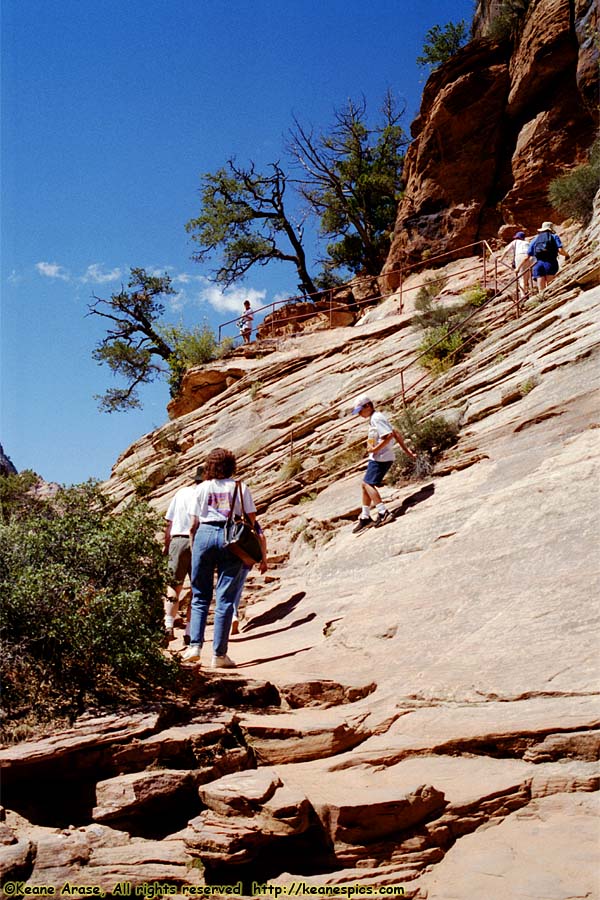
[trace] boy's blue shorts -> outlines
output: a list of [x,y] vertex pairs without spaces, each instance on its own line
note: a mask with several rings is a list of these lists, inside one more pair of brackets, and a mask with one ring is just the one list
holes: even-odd
[[363,482],[366,484],[373,486],[380,486],[392,465],[392,461],[383,461],[369,460]]

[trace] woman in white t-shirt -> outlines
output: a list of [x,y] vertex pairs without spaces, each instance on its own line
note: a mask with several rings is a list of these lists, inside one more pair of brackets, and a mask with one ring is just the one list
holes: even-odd
[[504,263],[507,256],[510,261],[508,264],[514,269],[518,276],[519,290],[527,297],[532,289],[532,271],[533,261],[528,255],[529,244],[523,231],[518,231],[515,235],[513,239],[505,248],[498,259]]
[[[190,644],[182,656],[185,661],[199,661],[210,604],[212,600],[215,572],[217,573],[212,666],[220,668],[232,668],[236,665],[227,655],[228,641],[243,565],[242,560],[224,545],[224,527],[232,506],[236,485],[234,478],[236,467],[236,457],[228,450],[216,447],[207,457],[204,468],[204,480],[197,490],[195,502],[190,509],[191,518],[192,558],[191,577],[192,591],[190,631]],[[244,509],[251,521],[255,521],[256,508],[249,489],[241,482]],[[242,514],[239,492],[235,500],[234,514]]]

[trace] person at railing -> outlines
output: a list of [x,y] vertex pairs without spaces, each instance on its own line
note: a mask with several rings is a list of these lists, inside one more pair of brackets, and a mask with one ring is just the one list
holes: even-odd
[[519,289],[525,299],[528,297],[532,289],[532,281],[531,272],[533,265],[533,261],[528,253],[530,242],[523,231],[517,231],[512,241],[504,248],[499,257],[499,261],[509,266],[514,269],[517,275]]
[[[394,518],[383,502],[378,489],[382,484],[385,477],[395,459],[393,445],[396,441],[410,458],[416,458],[416,454],[408,447],[399,433],[391,424],[383,413],[375,411],[374,404],[367,395],[359,395],[353,404],[352,413],[369,420],[369,427],[367,444],[368,456],[368,464],[362,484],[362,507],[358,521],[353,529],[353,533],[358,533],[373,524],[378,528]],[[376,519],[371,518],[371,507],[376,507]]]
[[237,324],[240,330],[244,343],[250,343],[253,326],[254,315],[249,300],[244,300],[244,310],[242,315]]
[[561,239],[556,232],[552,222],[546,220],[538,230],[538,234],[531,242],[528,249],[528,255],[535,260],[532,272],[533,280],[537,282],[538,293],[553,281],[559,269],[558,256],[559,254],[565,257],[567,261],[571,258],[563,248]]

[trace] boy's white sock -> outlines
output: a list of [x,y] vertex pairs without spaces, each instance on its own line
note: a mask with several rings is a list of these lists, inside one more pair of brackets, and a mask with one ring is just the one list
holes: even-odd
[[377,504],[376,508],[378,513],[383,514],[385,513],[387,508],[386,507],[384,503],[383,502],[378,504]]
[[370,507],[368,506],[364,506],[363,504],[360,516],[360,517],[364,519],[365,518],[370,518]]

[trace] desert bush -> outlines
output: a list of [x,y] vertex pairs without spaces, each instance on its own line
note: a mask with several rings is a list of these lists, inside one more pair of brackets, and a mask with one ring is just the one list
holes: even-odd
[[423,355],[419,361],[421,365],[428,369],[434,374],[441,374],[446,371],[460,359],[465,353],[463,346],[465,339],[465,334],[459,329],[453,331],[450,323],[435,326],[426,330],[422,341],[418,348],[419,352]]
[[461,298],[466,306],[471,307],[481,307],[491,295],[492,293],[478,282],[461,293]]
[[5,524],[12,520],[19,519],[24,515],[28,515],[29,510],[37,503],[35,488],[41,480],[32,470],[26,470],[17,474],[9,474],[5,476],[0,476],[0,523]]
[[207,364],[217,358],[219,346],[214,333],[207,323],[192,329],[186,329],[181,325],[171,325],[156,329],[162,338],[173,348],[173,352],[168,361],[170,371],[169,380],[171,396],[175,396],[179,390],[183,376],[188,369],[194,366]]
[[263,386],[263,382],[259,380],[256,380],[252,382],[250,389],[250,397],[252,401],[258,399],[262,394]]
[[522,28],[523,22],[529,6],[529,0],[502,0],[497,13],[491,21],[488,28],[488,36],[495,40],[515,40]]
[[158,686],[167,684],[175,669],[162,655],[162,598],[166,584],[166,563],[155,535],[160,523],[157,516],[143,503],[135,502],[116,515],[108,499],[93,482],[59,490],[53,499],[30,502],[21,496],[20,512],[0,526],[0,590],[4,598],[0,628],[4,650],[2,665],[5,716],[9,721],[79,715],[90,704],[100,707],[135,697],[154,695]]
[[429,475],[436,459],[447,449],[455,444],[459,433],[459,426],[447,420],[444,416],[426,411],[412,405],[408,404],[393,418],[393,424],[410,444],[418,458],[414,460],[402,453],[398,453],[396,461],[390,471],[390,477],[394,482],[407,477],[418,479]]
[[553,180],[549,186],[548,197],[551,204],[562,216],[575,218],[585,224],[591,220],[595,195],[600,189],[600,138],[595,142],[590,151],[589,162],[578,166],[569,172]]
[[300,458],[292,455],[285,461],[279,471],[279,479],[283,481],[293,478],[302,470],[302,463]]
[[224,337],[221,341],[217,346],[216,351],[216,356],[220,359],[225,358],[230,355],[235,348],[235,339],[231,337]]

